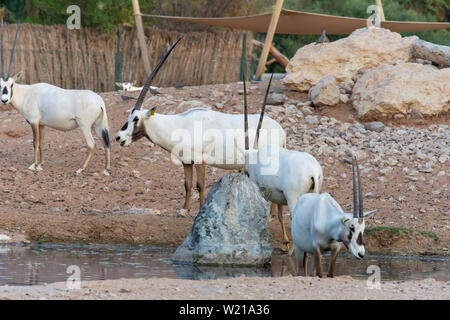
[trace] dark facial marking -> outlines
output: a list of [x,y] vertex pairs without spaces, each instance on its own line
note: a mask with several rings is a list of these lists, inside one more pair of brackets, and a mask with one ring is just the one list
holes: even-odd
[[145,137],[149,140],[151,141],[146,132],[143,122],[141,122],[140,125],[135,125],[134,128],[132,135],[132,140],[133,142],[138,140],[143,137]]
[[120,130],[123,131],[127,129],[128,125],[128,121],[127,121]]
[[363,245],[363,237],[362,232],[360,232],[357,239],[357,244],[359,245]]
[[2,95],[7,94],[8,94],[8,90],[6,86],[5,86],[2,91]]
[[354,228],[355,227],[350,227],[349,230],[348,238],[349,242],[350,242],[353,236]]

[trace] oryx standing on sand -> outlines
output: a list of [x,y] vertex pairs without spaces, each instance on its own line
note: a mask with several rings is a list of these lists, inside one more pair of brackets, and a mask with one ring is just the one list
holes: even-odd
[[[244,118],[242,114],[229,114],[217,112],[202,108],[194,108],[180,114],[171,115],[155,114],[156,106],[150,110],[141,110],[142,102],[152,80],[167,57],[176,44],[176,42],[161,60],[146,82],[135,106],[130,113],[128,120],[116,135],[116,140],[123,146],[127,146],[141,138],[145,137],[180,159],[183,164],[185,177],[185,202],[180,214],[184,216],[190,208],[194,165],[196,166],[197,176],[197,186],[200,197],[200,207],[205,201],[205,169],[207,165],[228,170],[238,170],[243,169],[244,161],[242,154],[243,144],[236,136],[243,136],[243,122]],[[263,145],[269,142],[276,145],[285,146],[286,136],[281,126],[273,119],[266,117],[262,128],[265,134],[263,135],[259,145]],[[259,115],[250,115],[249,125],[251,129],[256,130]]]
[[12,49],[7,77],[4,72],[4,60],[3,25],[2,21],[1,32],[1,77],[0,81],[1,99],[2,104],[10,104],[17,109],[31,126],[33,133],[34,160],[29,169],[33,171],[40,171],[44,162],[44,130],[45,126],[64,131],[68,131],[79,127],[88,145],[88,152],[81,166],[75,173],[79,174],[85,169],[94,151],[94,141],[91,131],[92,127],[101,139],[105,149],[105,168],[103,172],[106,176],[110,167],[110,147],[108,123],[104,101],[99,95],[89,90],[67,90],[45,83],[40,83],[29,85],[23,85],[16,82],[21,72],[11,77],[11,71],[19,28],[18,24]]
[[[333,277],[336,259],[343,243],[352,254],[359,259],[363,258],[365,254],[365,249],[363,239],[363,235],[365,228],[365,218],[377,211],[363,213],[363,199],[359,168],[356,158],[354,156],[352,161],[353,183],[353,214],[344,213],[342,209],[335,199],[327,193],[317,194],[304,194],[298,201],[295,207],[293,214],[291,231],[294,243],[294,246],[290,253],[295,250],[295,254],[297,262],[297,273],[299,273],[301,262],[305,271],[305,276],[308,276],[308,258],[307,253],[312,253],[314,257],[314,265],[317,276],[322,277],[322,272],[321,259],[323,251],[331,251],[331,255],[328,273],[328,277]],[[358,182],[356,186],[355,174],[358,178]]]

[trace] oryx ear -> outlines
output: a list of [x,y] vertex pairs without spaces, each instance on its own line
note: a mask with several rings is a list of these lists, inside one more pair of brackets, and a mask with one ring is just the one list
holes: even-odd
[[153,107],[152,109],[148,110],[147,115],[146,113],[146,118],[150,118],[150,117],[155,115],[157,107],[158,106]]
[[22,79],[24,75],[24,71],[22,70],[20,71],[14,75],[13,75],[12,79],[13,78],[15,82],[19,80],[23,80]]
[[372,215],[379,210],[376,209],[368,212],[364,212],[364,215],[363,213],[364,218],[372,216]]
[[344,225],[348,227],[350,225],[351,221],[351,220],[350,218],[342,217],[341,216],[341,221]]
[[115,83],[117,87],[121,88],[122,86],[122,84],[117,82]]

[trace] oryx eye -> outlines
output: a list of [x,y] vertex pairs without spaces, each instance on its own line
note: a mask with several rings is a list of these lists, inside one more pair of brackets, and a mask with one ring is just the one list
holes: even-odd
[[352,233],[356,230],[355,229],[354,226],[350,226],[349,229]]
[[137,122],[139,119],[137,116],[132,120],[135,122]]

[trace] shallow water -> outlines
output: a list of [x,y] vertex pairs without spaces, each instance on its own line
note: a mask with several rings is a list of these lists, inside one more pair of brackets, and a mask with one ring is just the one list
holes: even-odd
[[[251,276],[276,277],[290,275],[294,275],[295,265],[294,259],[278,253],[273,254],[271,265],[263,268],[249,267],[232,267],[228,268],[207,266],[178,265],[171,263],[171,256],[175,249],[171,248],[141,246],[137,247],[102,245],[40,245],[34,244],[29,246],[11,245],[0,245],[0,285],[32,285],[63,281],[66,281],[73,271],[68,273],[68,267],[74,265],[79,268],[82,281],[127,278],[148,278],[152,277],[167,278],[196,279],[212,279],[234,277],[243,275]],[[371,275],[365,272],[370,265],[375,265],[379,267],[381,272],[381,280],[418,280],[432,277],[437,280],[450,281],[450,258],[375,256],[368,255],[362,260],[358,260],[348,255],[341,254],[338,258],[334,275],[348,275],[360,279],[366,279]],[[328,256],[323,259],[328,264]]]

